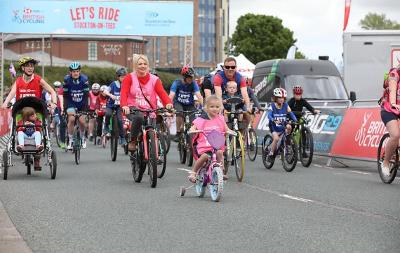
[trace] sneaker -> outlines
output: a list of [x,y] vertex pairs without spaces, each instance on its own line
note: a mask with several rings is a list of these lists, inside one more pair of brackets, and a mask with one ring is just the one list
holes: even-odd
[[40,158],[34,158],[34,170],[37,171],[41,171],[42,166],[41,168],[40,164]]
[[93,135],[90,135],[89,137],[89,141],[92,142],[94,138]]
[[87,143],[86,144],[86,139],[83,139],[82,142],[82,148],[85,149],[86,149]]
[[381,166],[381,170],[383,175],[387,177],[391,176],[390,175],[390,166],[384,166],[384,164],[382,161]]
[[66,147],[65,143],[60,143],[59,145],[61,149],[65,149]]

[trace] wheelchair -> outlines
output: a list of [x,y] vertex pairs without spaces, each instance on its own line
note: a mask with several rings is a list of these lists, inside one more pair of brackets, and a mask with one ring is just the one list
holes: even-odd
[[[23,160],[23,163],[26,167],[27,171],[27,175],[31,175],[31,169],[33,165],[34,157],[44,156],[46,160],[43,164],[49,166],[50,170],[50,178],[55,180],[57,169],[57,159],[56,154],[52,147],[49,134],[49,128],[48,115],[49,113],[46,105],[42,100],[35,97],[26,97],[19,100],[13,105],[11,114],[12,118],[11,132],[9,134],[9,140],[7,146],[3,152],[2,157],[3,179],[7,180],[9,168],[13,166],[12,159],[12,155],[21,156]],[[17,129],[18,127],[17,122],[22,119],[21,111],[25,106],[29,106],[35,109],[38,118],[41,122],[40,130],[43,148],[37,150],[34,140],[30,138],[25,138],[24,149],[17,149],[18,142],[17,137]]]

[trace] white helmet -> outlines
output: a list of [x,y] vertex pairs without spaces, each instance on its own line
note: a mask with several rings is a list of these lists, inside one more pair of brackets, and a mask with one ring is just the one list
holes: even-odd
[[287,94],[286,90],[282,88],[275,88],[273,91],[273,95],[276,97],[286,98]]
[[61,86],[63,84],[59,81],[55,81],[53,84],[55,88],[56,86],[56,88]]
[[109,87],[107,85],[103,85],[100,87],[100,91],[103,92],[106,90],[109,91]]
[[92,86],[92,90],[99,90],[100,88],[100,84],[96,83],[93,83]]

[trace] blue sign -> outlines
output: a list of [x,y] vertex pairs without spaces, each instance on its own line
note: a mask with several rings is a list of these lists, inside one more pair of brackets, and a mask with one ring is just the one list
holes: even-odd
[[193,2],[162,2],[158,1],[128,2],[103,1],[99,2],[89,1],[53,1],[1,0],[0,5],[0,32],[7,33],[27,33],[50,34],[83,34],[116,35],[167,36],[192,36],[193,32]]

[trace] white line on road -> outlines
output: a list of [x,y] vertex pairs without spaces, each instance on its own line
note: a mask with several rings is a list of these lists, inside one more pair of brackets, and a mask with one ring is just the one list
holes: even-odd
[[369,175],[372,173],[358,171],[354,170],[350,170],[350,172],[351,172],[364,175]]
[[355,214],[364,215],[362,216],[372,217],[389,220],[394,221],[398,223],[400,223],[400,218],[392,215],[386,214],[379,214],[370,212],[365,210],[349,208],[347,207],[343,207],[336,205],[322,202],[322,201],[306,199],[305,198],[297,197],[285,194],[274,190],[268,189],[242,182],[241,185],[257,190],[275,195],[285,198],[293,200],[300,201],[304,203],[312,203],[316,205],[324,207],[342,211],[349,212]]
[[177,170],[186,171],[187,172],[191,172],[191,170],[184,168],[177,168]]
[[317,164],[313,164],[314,166],[322,168],[324,166]]

